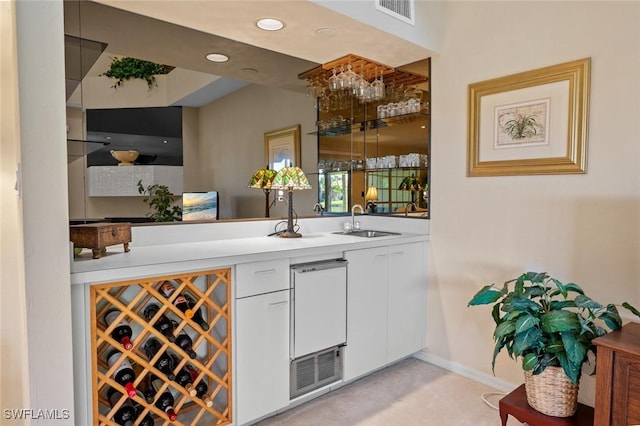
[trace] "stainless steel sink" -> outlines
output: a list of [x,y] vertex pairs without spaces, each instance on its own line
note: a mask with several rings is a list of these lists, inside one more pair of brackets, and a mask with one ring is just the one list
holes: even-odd
[[356,230],[358,231],[344,232],[334,232],[334,234],[338,234],[352,236],[362,237],[367,238],[371,238],[387,236],[396,235],[400,235],[400,233],[387,231],[369,230]]

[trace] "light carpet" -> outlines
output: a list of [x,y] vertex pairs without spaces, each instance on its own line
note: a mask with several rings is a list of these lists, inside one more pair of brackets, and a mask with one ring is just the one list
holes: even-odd
[[[408,358],[398,363],[285,412],[259,422],[259,426],[452,426],[500,426],[499,412],[484,402],[481,396],[487,393],[498,392],[494,389],[415,358]],[[501,396],[489,396],[488,401],[496,407]],[[508,426],[522,424],[510,416]]]

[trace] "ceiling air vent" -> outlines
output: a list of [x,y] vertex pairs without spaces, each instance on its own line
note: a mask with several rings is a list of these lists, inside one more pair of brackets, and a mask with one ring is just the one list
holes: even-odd
[[376,0],[376,9],[395,18],[399,19],[412,25],[415,25],[415,15],[414,0]]

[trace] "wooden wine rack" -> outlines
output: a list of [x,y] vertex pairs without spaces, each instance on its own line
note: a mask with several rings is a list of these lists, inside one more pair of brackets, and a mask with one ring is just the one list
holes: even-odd
[[[114,381],[113,373],[125,359],[142,367],[134,382],[136,387],[151,374],[160,377],[164,383],[155,398],[169,388],[175,399],[174,409],[178,415],[177,421],[171,422],[164,412],[138,395],[132,399],[142,407],[134,424],[138,425],[141,419],[150,412],[156,425],[195,425],[199,424],[226,425],[232,422],[231,331],[231,311],[230,268],[209,271],[132,280],[91,286],[92,396],[94,424],[116,426],[113,416],[128,399],[123,386]],[[174,367],[174,375],[187,363],[195,367],[200,373],[193,386],[204,380],[208,387],[208,396],[213,402],[213,407],[208,407],[202,399],[190,396],[186,389],[168,378],[153,365],[164,351],[175,354],[181,360]],[[177,345],[171,342],[151,324],[163,314],[177,322],[174,335],[185,332],[193,339],[193,349],[199,355],[193,360]],[[173,300],[180,294],[190,294],[196,302],[194,311],[199,309],[210,326],[207,332],[173,305]],[[109,335],[122,319],[126,319],[133,330],[131,351],[126,349]],[[152,336],[162,343],[162,349],[150,360],[145,356],[144,343]],[[167,279],[177,287],[168,299],[159,292],[160,284]],[[143,311],[151,302],[160,306],[159,311],[150,322],[146,322]],[[119,315],[108,328],[103,319],[105,312],[114,308],[121,310]],[[110,368],[105,357],[113,348],[121,351],[122,355]],[[112,408],[107,397],[109,386],[121,393],[121,397]]]

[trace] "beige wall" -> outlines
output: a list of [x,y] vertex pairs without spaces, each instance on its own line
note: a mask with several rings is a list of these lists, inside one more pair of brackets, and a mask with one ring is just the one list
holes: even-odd
[[[431,278],[428,306],[428,353],[456,367],[491,374],[492,338],[493,325],[489,307],[467,308],[467,302],[481,286],[494,282],[499,284],[527,270],[546,271],[563,281],[572,281],[582,285],[588,295],[603,303],[628,301],[640,306],[640,166],[640,132],[637,124],[640,117],[640,25],[640,2],[447,2],[442,50],[432,61],[433,91],[432,169]],[[573,175],[467,178],[466,170],[467,84],[576,59],[592,57],[591,107],[587,175]],[[496,366],[496,377],[517,385],[523,381],[520,365],[502,354]],[[583,376],[582,399],[592,399],[593,378]]]
[[[2,374],[3,398],[6,394],[23,390],[17,380],[28,375],[27,399],[11,395],[12,403],[21,405],[5,408],[47,408],[65,410],[70,417],[67,423],[73,423],[73,384],[69,253],[65,113],[63,6],[61,1],[15,1],[15,27],[9,26],[10,33],[15,35],[17,49],[9,48],[6,54],[3,37],[2,58],[17,67],[18,76],[16,93],[16,74],[10,73],[7,82],[2,75],[3,117],[4,122],[5,89],[9,90],[9,108],[19,106],[9,116],[9,139],[2,138],[2,215],[2,300],[3,347]],[[6,184],[14,186],[16,161],[19,157],[21,166],[21,201],[15,202],[4,190]],[[5,364],[4,352],[6,345],[12,346],[20,360],[13,364]],[[8,340],[18,332],[26,339],[27,352],[20,348],[23,344],[20,339]],[[20,152],[11,151],[5,165],[4,149],[19,146]],[[27,421],[19,424],[47,424],[47,420]],[[6,389],[8,378],[12,379],[16,389]],[[9,241],[5,243],[5,225],[8,229]],[[16,328],[5,335],[5,326]],[[5,291],[12,292],[13,297],[5,298]],[[7,319],[5,312],[14,314]],[[3,36],[5,31],[3,10]],[[11,241],[12,247],[4,251]],[[4,213],[9,214],[6,223]]]
[[0,408],[16,408],[27,407],[29,399],[27,385],[28,381],[26,331],[25,289],[22,222],[22,203],[13,187],[16,181],[16,165],[20,160],[17,79],[15,27],[15,6],[13,1],[1,1],[0,6],[0,172],[0,282],[0,361],[2,372],[0,383]]
[[[199,146],[201,181],[200,190],[218,190],[220,198],[220,219],[243,218],[264,216],[265,196],[261,190],[247,188],[247,184],[255,171],[266,166],[264,147],[264,133],[301,124],[301,148],[302,168],[313,180],[311,173],[315,172],[317,164],[317,136],[307,134],[313,132],[315,123],[315,112],[312,98],[299,93],[257,85],[250,85],[200,108],[199,121]],[[317,181],[312,183],[313,189],[294,193],[294,208],[299,215],[313,215],[313,204],[317,201]],[[271,217],[286,216],[286,206],[281,202],[271,210]]]

